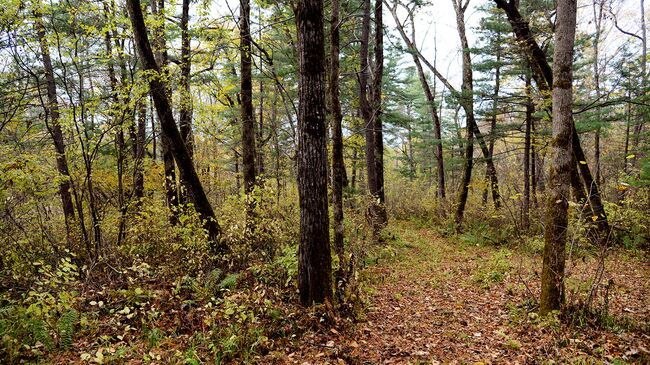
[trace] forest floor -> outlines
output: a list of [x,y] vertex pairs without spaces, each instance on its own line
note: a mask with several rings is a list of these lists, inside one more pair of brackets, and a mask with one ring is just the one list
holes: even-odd
[[[352,316],[338,317],[326,308],[305,309],[297,304],[294,285],[268,283],[274,280],[283,283],[287,278],[275,278],[273,272],[252,268],[231,280],[222,280],[230,283],[215,300],[200,285],[186,277],[172,284],[152,270],[138,269],[113,279],[106,284],[89,282],[83,285],[77,303],[81,321],[70,345],[63,351],[43,353],[43,346],[19,345],[27,358],[0,363],[161,364],[255,363],[260,364],[549,364],[650,364],[650,262],[647,252],[617,249],[608,256],[600,293],[607,292],[607,311],[594,315],[576,316],[573,322],[555,316],[537,317],[535,300],[539,295],[542,241],[530,239],[499,246],[483,242],[470,234],[445,238],[412,222],[393,221],[386,231],[386,244],[369,250],[365,259],[366,266],[357,273],[358,297]],[[598,255],[586,249],[575,249],[567,265],[567,303],[574,303],[589,290]],[[293,250],[278,260],[293,268]],[[598,295],[594,308],[603,309],[605,295]]]
[[[287,360],[299,364],[528,364],[556,363],[583,364],[609,363],[614,364],[650,364],[650,263],[646,253],[613,252],[606,261],[607,271],[602,282],[609,285],[607,314],[580,317],[570,326],[556,318],[540,318],[536,315],[533,300],[539,293],[540,248],[483,246],[439,237],[432,230],[418,227],[412,223],[402,222],[392,226],[393,239],[382,253],[377,264],[368,268],[370,301],[366,316],[357,324],[348,329],[308,332]],[[576,264],[568,264],[567,299],[574,300],[573,290],[586,291],[597,258],[582,252]]]

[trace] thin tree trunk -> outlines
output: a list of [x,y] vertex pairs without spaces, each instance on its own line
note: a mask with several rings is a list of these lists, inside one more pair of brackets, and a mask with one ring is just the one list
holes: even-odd
[[[174,160],[171,144],[167,134],[161,133],[161,142],[162,156],[164,168],[165,180],[166,201],[171,213],[169,217],[172,224],[176,224],[178,220],[177,216],[178,212],[177,207],[179,203]],[[167,76],[167,65],[168,59],[165,41],[164,12],[164,0],[153,0],[151,3],[152,12],[162,23],[153,29],[153,37],[155,53],[155,61],[160,68],[162,75]],[[170,98],[170,93],[167,84],[165,84],[165,91],[168,101]],[[163,123],[159,116],[159,124]]]
[[568,198],[572,168],[575,164],[571,146],[573,142],[573,129],[572,111],[573,101],[572,88],[573,74],[572,70],[575,39],[577,5],[575,0],[559,0],[557,8],[557,17],[555,33],[553,75],[554,81],[552,94],[553,102],[553,132],[549,192],[545,222],[544,245],[541,295],[540,300],[540,313],[544,315],[554,310],[560,309],[564,300],[564,275],[566,240],[568,224]]
[[[186,185],[189,197],[199,215],[203,221],[203,226],[207,231],[213,252],[224,252],[227,248],[220,240],[221,230],[195,169],[189,154],[174,120],[173,114],[169,100],[165,83],[158,77],[149,79],[150,90],[160,121],[162,135],[168,140],[171,153],[176,161],[182,178]],[[144,70],[159,75],[161,71],[155,60],[149,41],[142,11],[139,0],[127,0],[127,6],[130,16],[137,48]]]
[[133,190],[133,194],[136,200],[136,204],[140,204],[142,199],[144,196],[144,171],[143,167],[145,153],[146,125],[146,118],[147,116],[146,111],[147,107],[146,98],[142,98],[138,103],[138,110],[137,127],[135,143]]
[[191,41],[189,31],[189,20],[190,0],[182,0],[182,12],[180,24],[181,32],[181,56],[180,71],[181,75],[180,82],[181,86],[180,95],[179,116],[180,132],[191,158],[193,159],[194,149],[194,144],[192,130],[192,113],[193,105],[190,86],[191,66]]
[[452,0],[453,5],[455,10],[459,37],[460,37],[462,50],[462,83],[460,99],[460,103],[464,110],[466,115],[466,121],[467,139],[465,147],[465,160],[463,168],[463,174],[461,180],[461,184],[457,200],[457,204],[455,216],[455,222],[459,230],[462,223],[469,191],[469,185],[471,181],[471,177],[473,165],[474,137],[475,132],[474,125],[476,125],[473,107],[473,80],[470,51],[465,32],[464,13],[469,2],[465,3],[464,5],[456,0]]
[[300,76],[299,83],[298,152],[298,184],[300,208],[300,235],[298,284],[302,305],[330,302],[332,297],[331,276],[331,260],[329,236],[329,223],[327,189],[327,172],[325,82],[325,66],[323,0],[300,0],[296,9],[296,18],[298,37],[299,63]]
[[255,185],[256,173],[255,121],[254,112],[252,101],[252,68],[251,45],[250,22],[250,5],[249,0],[240,0],[240,19],[239,23],[240,35],[241,73],[241,104],[242,138],[243,174],[245,194],[250,194]]
[[72,237],[73,226],[75,219],[74,206],[71,192],[72,186],[66,155],[66,147],[62,129],[60,124],[59,103],[58,105],[56,86],[49,47],[46,37],[45,28],[43,24],[41,11],[37,8],[34,12],[35,20],[34,26],[40,43],[41,57],[44,68],[46,82],[47,98],[47,103],[44,108],[46,113],[46,126],[53,142],[56,154],[56,160],[57,170],[61,177],[58,190],[61,198],[66,228],[67,238],[70,244]]
[[524,190],[523,213],[523,226],[524,230],[528,230],[530,227],[529,215],[530,211],[530,175],[531,167],[530,169],[531,153],[531,128],[534,109],[531,93],[532,93],[531,78],[530,74],[528,71],[525,77],[526,79],[526,104],[525,127],[524,150],[523,162],[524,178]]
[[369,95],[370,66],[368,61],[369,57],[369,53],[371,10],[371,4],[370,0],[363,0],[363,9],[362,30],[360,44],[360,67],[358,79],[359,79],[360,93],[359,99],[362,119],[364,123],[365,141],[365,152],[367,179],[367,189],[371,199],[369,211],[369,222],[372,227],[374,233],[377,231],[377,220],[375,217],[377,210],[376,206],[378,198],[375,194],[378,190],[377,185],[375,142],[375,137],[371,101]]
[[372,123],[374,136],[375,170],[376,191],[372,195],[377,198],[376,204],[374,200],[372,206],[375,210],[374,216],[376,221],[374,231],[378,235],[380,230],[387,224],[388,217],[385,207],[384,172],[383,151],[383,133],[382,116],[383,112],[382,101],[382,92],[384,63],[383,40],[384,31],[383,28],[383,0],[376,0],[374,12],[375,17],[374,21],[375,27],[374,62],[375,66],[373,78],[372,93]]
[[334,248],[339,260],[339,267],[335,276],[337,292],[340,300],[342,297],[342,293],[345,288],[345,280],[344,275],[346,264],[344,246],[344,223],[343,200],[343,188],[345,168],[343,154],[342,117],[341,105],[339,97],[339,56],[340,50],[339,15],[340,9],[339,0],[332,0],[332,5],[330,24],[330,56],[329,83],[328,87],[331,111],[332,155],[332,196],[334,243]]

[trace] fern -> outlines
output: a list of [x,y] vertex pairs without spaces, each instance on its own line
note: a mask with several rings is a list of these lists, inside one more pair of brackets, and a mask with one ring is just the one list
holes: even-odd
[[31,319],[27,319],[28,326],[35,343],[38,342],[42,343],[48,350],[52,350],[54,347],[53,339],[46,327],[46,323],[42,320],[38,319]]
[[74,326],[77,321],[78,317],[77,310],[71,309],[65,313],[58,319],[57,324],[57,331],[59,339],[59,344],[60,348],[65,349],[69,348],[72,344],[73,337],[74,333]]

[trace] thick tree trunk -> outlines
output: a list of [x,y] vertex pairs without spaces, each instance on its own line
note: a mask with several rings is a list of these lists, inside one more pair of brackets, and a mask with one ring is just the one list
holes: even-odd
[[75,217],[72,195],[72,185],[66,155],[66,147],[62,129],[60,123],[59,105],[57,98],[56,86],[50,52],[40,10],[34,10],[35,21],[34,26],[40,43],[41,57],[44,68],[46,82],[47,98],[47,105],[45,105],[46,121],[46,126],[52,139],[56,154],[56,160],[57,170],[61,177],[58,190],[61,198],[67,234],[68,241],[72,240],[72,234]]
[[342,118],[343,118],[339,96],[339,56],[340,50],[339,15],[340,9],[339,0],[332,0],[332,6],[330,22],[330,62],[328,91],[329,95],[331,111],[332,155],[332,193],[334,244],[334,248],[339,260],[339,268],[336,273],[336,286],[339,298],[342,298],[342,292],[345,287],[344,268],[345,268],[344,231],[343,190],[345,169],[343,151]]
[[300,234],[298,283],[302,305],[330,302],[332,297],[331,274],[331,260],[329,236],[329,223],[327,189],[327,170],[325,84],[324,16],[322,0],[300,0],[296,9],[300,74],[299,85],[298,150],[298,183],[300,210]]
[[255,185],[256,173],[256,161],[255,157],[256,151],[255,142],[255,120],[252,99],[252,69],[251,46],[250,21],[250,5],[249,0],[240,0],[240,19],[239,24],[240,34],[241,74],[241,88],[240,92],[241,98],[242,142],[243,170],[244,190],[245,194],[250,194]]
[[573,102],[572,87],[573,75],[572,70],[575,39],[576,21],[576,0],[559,0],[557,8],[557,17],[555,33],[553,75],[554,81],[552,94],[553,102],[552,110],[553,114],[552,158],[550,174],[549,192],[545,222],[544,246],[541,295],[540,300],[540,313],[544,315],[554,310],[560,309],[564,299],[564,274],[566,239],[568,224],[568,200],[572,168],[575,164],[571,146],[573,142],[573,129],[572,110]]
[[[169,141],[169,148],[178,166],[181,177],[185,184],[190,199],[202,220],[211,242],[213,251],[222,252],[227,249],[220,240],[221,230],[195,169],[189,154],[174,120],[172,109],[168,97],[166,85],[157,76],[149,79],[150,92],[160,121],[162,135]],[[127,0],[127,5],[133,29],[136,46],[144,70],[159,75],[161,71],[155,60],[149,41],[142,11],[139,0]]]

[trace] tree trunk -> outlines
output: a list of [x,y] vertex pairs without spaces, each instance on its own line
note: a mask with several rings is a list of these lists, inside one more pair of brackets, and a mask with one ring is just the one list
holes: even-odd
[[182,0],[182,12],[180,24],[181,32],[181,58],[180,71],[181,75],[180,82],[181,86],[180,95],[179,116],[180,132],[191,158],[193,158],[194,148],[194,144],[192,130],[192,113],[193,105],[190,86],[191,66],[191,41],[189,31],[189,20],[190,0]]
[[75,216],[71,189],[72,185],[66,155],[66,149],[65,142],[60,122],[59,106],[57,98],[56,86],[49,47],[46,37],[45,28],[43,24],[41,11],[37,8],[34,12],[35,20],[34,26],[40,43],[41,56],[45,74],[47,95],[47,105],[45,105],[46,121],[46,126],[53,142],[56,154],[56,160],[57,170],[61,177],[58,190],[61,198],[66,228],[68,242],[72,240],[72,233]]
[[[176,225],[178,212],[177,207],[179,203],[174,160],[171,144],[167,134],[161,133],[161,142],[162,156],[164,168],[166,197],[167,204],[170,210],[170,222]],[[151,5],[152,11],[162,23],[156,26],[153,31],[155,55],[154,60],[160,68],[164,79],[166,79],[167,73],[167,64],[168,60],[165,40],[164,15],[164,0],[152,0]],[[167,84],[163,83],[165,87],[166,98],[170,101],[170,93]],[[162,121],[159,116],[159,121],[162,131]]]
[[[492,112],[490,117],[491,121],[487,161],[487,164],[493,163],[494,149],[496,138],[496,131],[498,108],[498,101],[500,89],[501,54],[500,37],[496,40],[497,44],[496,62],[495,73],[495,83],[493,95]],[[493,166],[490,170],[486,164],[486,181],[489,183],[484,192],[483,198],[483,202],[487,204],[487,191],[489,187],[492,193],[493,202],[496,208],[500,207],[500,200],[498,188],[498,182],[496,179],[496,170]],[[494,189],[496,183],[497,190]]]
[[382,113],[383,113],[382,100],[383,71],[384,67],[383,37],[384,33],[383,26],[383,0],[376,0],[374,12],[375,35],[374,54],[374,63],[375,67],[373,77],[373,83],[371,93],[372,99],[372,126],[374,135],[375,173],[376,189],[372,194],[376,199],[376,204],[374,198],[372,206],[374,210],[375,227],[374,231],[378,235],[380,230],[387,224],[387,214],[385,208],[384,172],[383,153],[383,136]]
[[529,217],[530,209],[530,182],[531,180],[530,175],[531,167],[530,169],[531,153],[531,130],[534,107],[532,97],[532,92],[531,77],[528,71],[525,76],[526,84],[525,86],[526,90],[526,103],[525,126],[524,151],[523,161],[524,179],[524,186],[523,217],[523,222],[522,222],[524,230],[528,230],[530,227]]
[[[213,251],[218,252],[223,252],[227,249],[220,240],[221,231],[213,210],[208,200],[192,161],[175,122],[169,100],[165,83],[158,77],[149,78],[150,91],[160,122],[162,135],[169,141],[169,148],[176,162],[188,193],[189,197],[201,219],[210,239]],[[161,71],[155,60],[149,41],[139,0],[127,0],[127,5],[133,29],[136,46],[144,70],[152,72],[156,75],[160,75]]]
[[241,98],[242,141],[243,170],[244,190],[245,194],[250,194],[255,184],[256,174],[256,161],[255,156],[256,152],[255,141],[255,124],[254,111],[252,101],[252,72],[251,49],[250,18],[250,5],[249,0],[240,0],[240,19],[239,23],[240,35],[241,73],[241,88],[240,92]]
[[298,152],[298,184],[300,208],[300,234],[298,283],[302,305],[330,302],[332,297],[331,276],[331,260],[329,236],[329,223],[327,189],[326,112],[325,101],[325,67],[323,0],[300,0],[297,5],[296,14],[300,77],[299,83]]
[[560,309],[564,299],[564,275],[566,240],[566,236],[568,224],[568,200],[572,167],[574,163],[571,145],[573,141],[573,129],[572,110],[573,102],[572,87],[573,75],[572,70],[575,39],[577,5],[575,0],[559,0],[557,8],[557,17],[555,33],[553,74],[554,81],[552,95],[553,102],[552,111],[553,122],[552,153],[552,160],[550,170],[549,192],[545,222],[544,246],[541,295],[540,300],[540,313],[544,315],[554,310]]
[[140,204],[141,200],[144,196],[144,170],[143,166],[145,153],[146,134],[146,123],[147,119],[146,109],[147,107],[146,98],[142,98],[138,103],[138,110],[137,127],[135,143],[134,173],[133,184],[133,194],[136,200],[136,204]]
[[343,155],[342,114],[339,96],[339,57],[340,49],[339,16],[340,9],[339,0],[332,0],[332,5],[330,25],[330,58],[329,83],[328,87],[331,111],[332,155],[332,196],[333,216],[334,248],[339,260],[339,268],[336,273],[336,286],[339,298],[342,298],[342,292],[345,287],[345,279],[343,273],[345,272],[344,231],[343,188],[345,168]]
[[371,4],[370,0],[363,0],[363,9],[362,30],[360,44],[360,73],[358,77],[360,89],[360,107],[362,119],[364,123],[365,141],[365,152],[367,179],[367,188],[371,199],[369,211],[369,222],[374,232],[377,233],[378,221],[376,217],[378,211],[377,202],[379,198],[376,194],[378,190],[376,168],[377,168],[375,148],[375,138],[372,107],[369,95],[370,68],[369,61],[369,44],[370,40]]
[[476,125],[473,107],[473,78],[470,51],[465,31],[464,14],[468,2],[464,5],[456,0],[452,0],[453,5],[455,10],[459,37],[460,37],[462,50],[462,83],[460,99],[460,103],[464,110],[466,115],[466,121],[467,139],[465,149],[465,159],[461,184],[458,196],[455,217],[455,222],[458,228],[461,226],[469,191],[469,185],[471,181],[471,177],[473,165],[473,143],[475,132],[474,125]]

